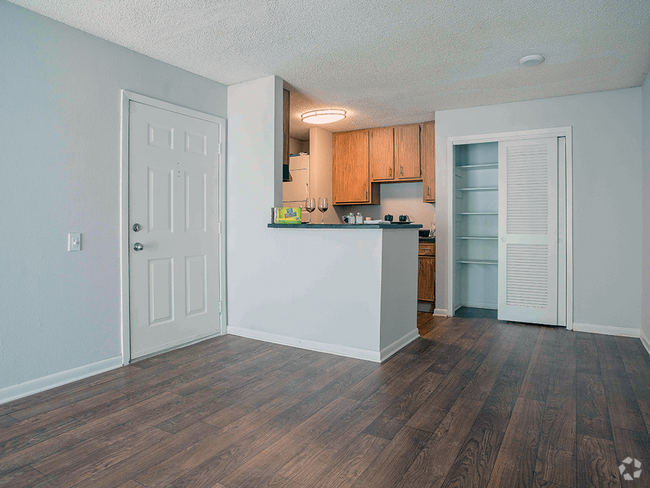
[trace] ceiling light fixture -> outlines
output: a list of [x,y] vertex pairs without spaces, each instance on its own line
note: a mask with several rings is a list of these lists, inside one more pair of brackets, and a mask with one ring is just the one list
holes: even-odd
[[301,115],[301,121],[312,124],[326,124],[338,121],[344,119],[346,116],[346,111],[341,109],[320,109],[306,112]]
[[540,64],[545,60],[544,56],[537,54],[533,54],[535,55],[529,55],[521,58],[519,62],[522,66],[526,67],[530,67],[535,66]]

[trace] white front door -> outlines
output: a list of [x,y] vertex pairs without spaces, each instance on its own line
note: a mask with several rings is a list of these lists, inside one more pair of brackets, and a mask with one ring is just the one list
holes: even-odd
[[502,320],[554,325],[558,323],[558,137],[499,142],[499,169],[498,318]]
[[219,333],[220,262],[219,249],[219,186],[218,182],[222,128],[220,124],[131,101],[129,112],[129,263],[131,358],[137,358]]

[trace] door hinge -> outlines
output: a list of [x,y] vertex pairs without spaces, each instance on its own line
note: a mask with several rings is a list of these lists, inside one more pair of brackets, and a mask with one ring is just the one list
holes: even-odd
[[222,145],[220,142],[218,145],[218,152],[219,156],[221,153],[221,149]]
[[222,314],[222,303],[220,300],[219,305],[219,314]]
[[218,225],[218,234],[221,234],[221,222],[219,222]]

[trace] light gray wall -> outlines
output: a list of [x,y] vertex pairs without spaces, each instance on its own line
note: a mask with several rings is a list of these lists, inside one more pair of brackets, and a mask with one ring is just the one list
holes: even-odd
[[[403,317],[402,321],[386,319],[391,329],[382,332],[381,340],[391,342],[416,329],[416,290],[417,242],[410,229],[386,231],[375,229],[280,229],[267,227],[275,197],[275,182],[280,178],[282,159],[275,149],[282,146],[282,133],[275,130],[282,125],[282,107],[274,102],[282,99],[282,80],[275,76],[228,87],[228,174],[227,178],[228,248],[228,332],[282,342],[305,344],[332,352],[366,355],[379,352],[382,290],[382,243],[387,242],[392,255],[399,254],[397,247],[405,248],[404,257],[389,265],[400,271],[391,274],[386,290],[393,290],[385,300],[393,303],[392,309],[383,314],[395,313]],[[410,295],[413,300],[411,309],[401,296]],[[401,245],[406,238],[404,233],[409,233],[410,245]],[[398,280],[412,278],[407,286]],[[396,235],[382,236],[393,231]]]
[[[0,389],[121,355],[119,251],[120,130],[121,88],[221,117],[226,117],[227,92],[225,86],[130,51],[6,2],[0,0],[0,84],[2,91],[0,102],[0,139],[2,176],[0,180],[3,238],[0,242],[1,266],[0,299]],[[82,232],[82,253],[67,253],[67,232]]]
[[448,233],[447,174],[447,137],[568,126],[573,126],[574,321],[578,323],[639,329],[641,321],[641,250],[642,246],[641,129],[641,88],[630,89],[438,112],[436,114],[436,169],[437,223],[436,308],[447,309],[447,237]]
[[642,154],[643,176],[643,219],[642,223],[643,235],[642,283],[642,331],[649,346],[650,344],[650,74],[649,72],[642,87]]

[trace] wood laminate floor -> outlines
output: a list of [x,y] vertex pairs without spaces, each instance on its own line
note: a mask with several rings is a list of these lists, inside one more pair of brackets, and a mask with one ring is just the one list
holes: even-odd
[[[218,488],[299,487],[400,487],[641,487],[650,485],[650,358],[638,339],[569,332],[562,329],[505,323],[488,318],[442,318],[420,313],[418,324],[422,336],[381,365],[231,336],[217,338],[0,406],[0,486],[72,487],[213,487]],[[641,477],[627,482],[617,468],[627,456],[642,462]]]

